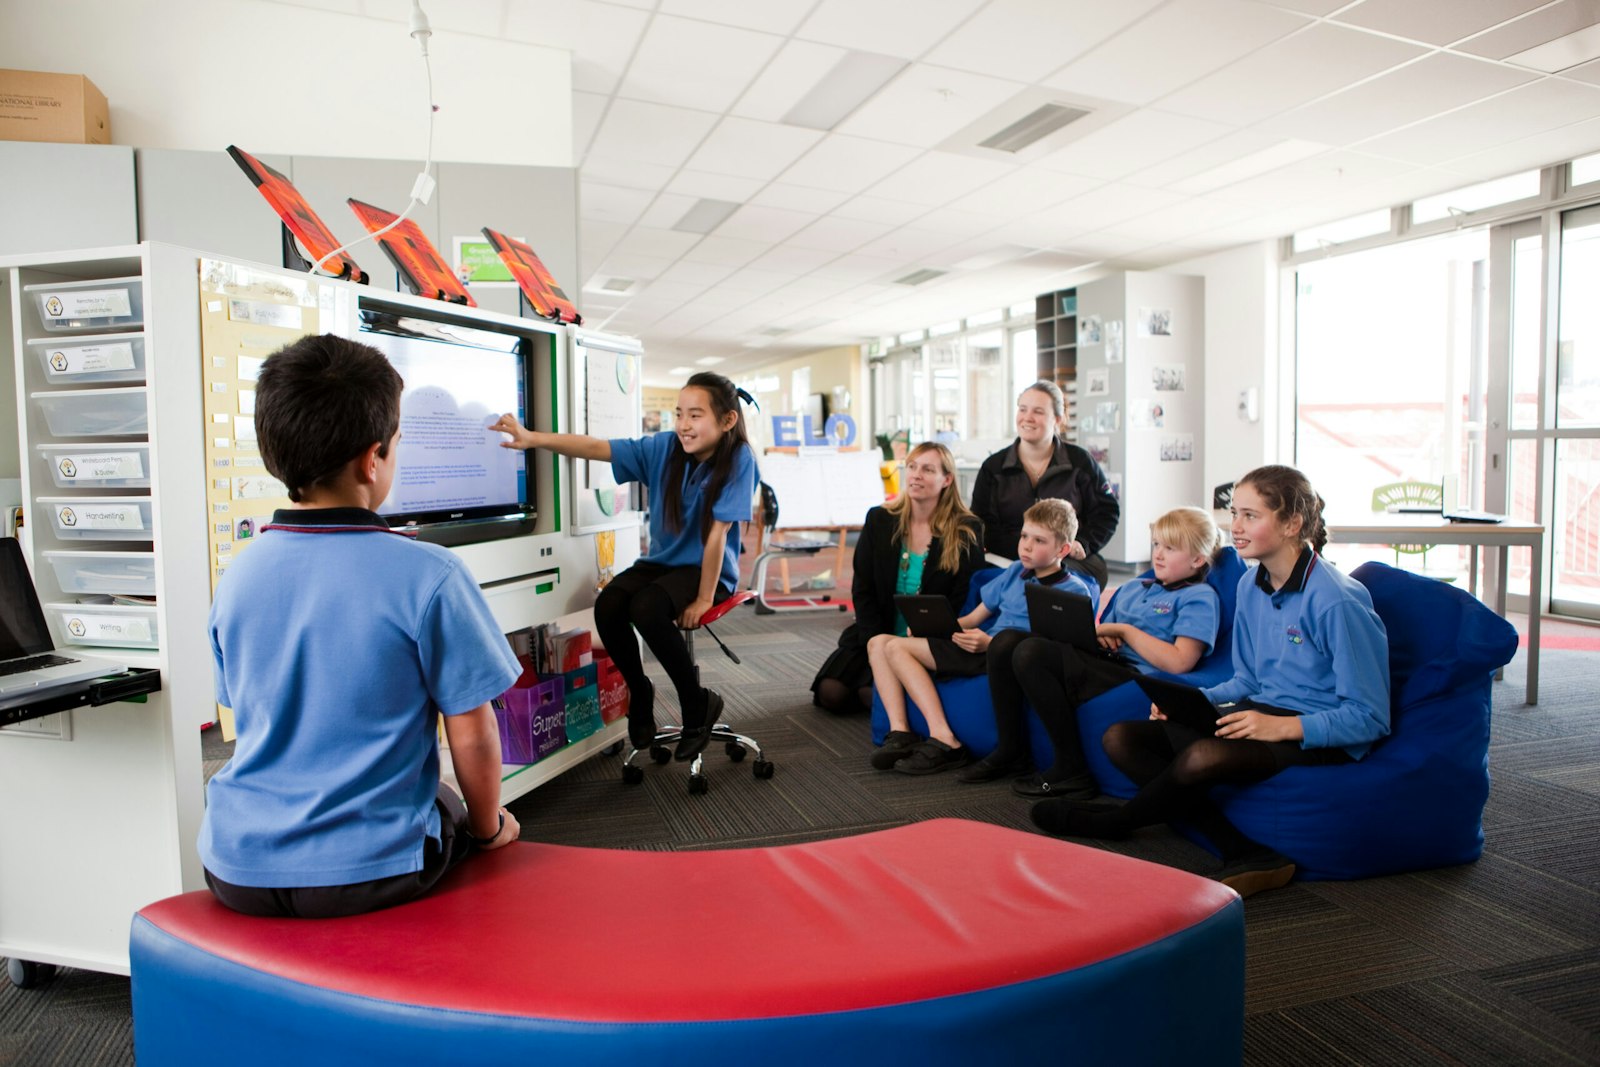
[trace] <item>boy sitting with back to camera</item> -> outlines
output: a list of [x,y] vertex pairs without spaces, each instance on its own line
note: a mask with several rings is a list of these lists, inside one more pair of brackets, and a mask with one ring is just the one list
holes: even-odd
[[[429,891],[474,848],[493,849],[518,839],[519,825],[498,803],[501,769],[499,734],[489,701],[515,683],[521,669],[471,574],[451,551],[394,533],[376,512],[396,476],[402,380],[379,350],[325,334],[301,339],[268,357],[257,380],[255,420],[264,465],[287,486],[291,506],[277,511],[218,583],[209,619],[217,700],[236,714],[235,755],[212,779],[198,845],[208,885],[221,904],[250,915],[316,918],[358,914],[406,902]],[[462,797],[440,782],[436,722],[441,712]]]
[[[873,768],[925,775],[963,766],[970,762],[970,753],[952,731],[930,672],[946,676],[989,675],[991,694],[1014,676],[1012,653],[1031,633],[1024,585],[1030,581],[1055,586],[1095,600],[1099,594],[1080,575],[1063,569],[1061,563],[1077,535],[1077,517],[1070,503],[1056,498],[1037,501],[1024,513],[1017,560],[982,587],[979,605],[957,620],[961,629],[949,638],[898,637],[886,634],[872,638],[867,645],[875,685],[891,726],[881,747],[870,757]],[[908,695],[923,713],[930,735],[925,739],[910,729],[906,700]],[[977,627],[995,613],[999,614],[992,634]]]

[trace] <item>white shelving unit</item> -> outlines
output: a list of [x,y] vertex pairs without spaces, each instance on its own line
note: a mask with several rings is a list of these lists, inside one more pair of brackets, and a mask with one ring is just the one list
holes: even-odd
[[[0,291],[11,325],[0,346],[13,368],[23,500],[28,514],[22,544],[44,603],[71,605],[79,596],[48,561],[60,552],[95,550],[116,563],[153,559],[155,604],[147,609],[154,648],[116,648],[97,641],[94,654],[161,671],[163,688],[146,701],[82,708],[0,730],[0,806],[12,816],[0,822],[0,957],[126,974],[128,925],[137,909],[166,896],[204,887],[195,844],[204,805],[200,731],[216,714],[206,622],[210,604],[205,395],[201,380],[200,272],[202,253],[149,242],[140,245],[0,259]],[[539,518],[534,535],[457,548],[506,631],[583,612],[593,604],[597,566],[593,536],[576,536],[561,501],[572,474],[570,462],[541,454],[537,459]],[[32,342],[53,338],[28,287],[128,279],[142,306],[142,326],[117,323],[115,332],[139,334],[140,378],[65,380]],[[143,404],[144,433],[79,437],[55,433],[36,394],[64,392]],[[549,381],[538,383],[536,429],[567,431],[568,337],[561,327],[463,308],[460,314],[538,329],[550,335]],[[528,768],[507,767],[501,796],[513,799],[626,735],[620,721]],[[86,537],[51,510],[81,498],[108,525],[131,522],[132,507],[148,525],[148,539]],[[343,315],[323,328],[354,337],[360,297],[433,310],[435,302],[328,281],[354,298],[333,301]],[[145,474],[124,479],[135,461],[98,459],[99,483],[82,489],[58,467],[62,459],[119,451],[137,453]],[[47,611],[57,645],[74,645],[63,612]],[[636,557],[637,536],[618,535],[618,569]],[[67,447],[86,442],[94,449],[81,453]],[[242,265],[270,275],[278,268]]]

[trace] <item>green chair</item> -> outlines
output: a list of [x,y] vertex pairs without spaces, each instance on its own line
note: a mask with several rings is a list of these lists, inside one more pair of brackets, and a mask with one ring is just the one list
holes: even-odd
[[[1442,512],[1443,495],[1440,483],[1410,480],[1385,484],[1375,488],[1372,497],[1372,511],[1381,513],[1400,506],[1408,508],[1424,508]],[[1389,546],[1396,552],[1395,567],[1400,568],[1402,555],[1420,556],[1421,573],[1447,582],[1455,582],[1455,575],[1428,575],[1426,554],[1435,545],[1429,544],[1397,544]]]

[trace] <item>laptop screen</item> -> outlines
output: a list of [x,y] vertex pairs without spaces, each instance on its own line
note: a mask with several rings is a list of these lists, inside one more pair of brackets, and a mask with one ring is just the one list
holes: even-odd
[[52,651],[54,647],[18,540],[14,538],[0,538],[0,661]]

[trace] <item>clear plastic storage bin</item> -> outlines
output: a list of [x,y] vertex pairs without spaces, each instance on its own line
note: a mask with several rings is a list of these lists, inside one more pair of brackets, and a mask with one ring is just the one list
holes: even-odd
[[142,381],[145,377],[145,339],[143,333],[120,333],[78,337],[31,339],[27,344],[41,364],[48,382],[53,385]]
[[143,285],[140,276],[68,282],[41,283],[25,286],[24,291],[36,306],[44,328],[51,332],[79,332],[97,330],[137,328],[143,325]]
[[148,433],[147,391],[145,387],[120,388],[66,391],[34,392],[31,397],[41,411],[52,435],[59,437],[139,435]]
[[37,444],[36,449],[55,486],[64,489],[105,489],[146,488],[150,486],[150,446],[145,443],[112,444],[102,443]]
[[63,591],[68,594],[91,594],[156,595],[155,556],[153,552],[91,551],[46,551],[41,554],[52,568]]
[[156,607],[107,604],[72,604],[52,603],[45,605],[46,610],[55,620],[65,641],[77,645],[153,649],[159,647],[159,632]]
[[40,509],[47,512],[57,535],[64,539],[149,541],[153,539],[152,500],[148,497],[127,496],[123,497],[38,497]]

